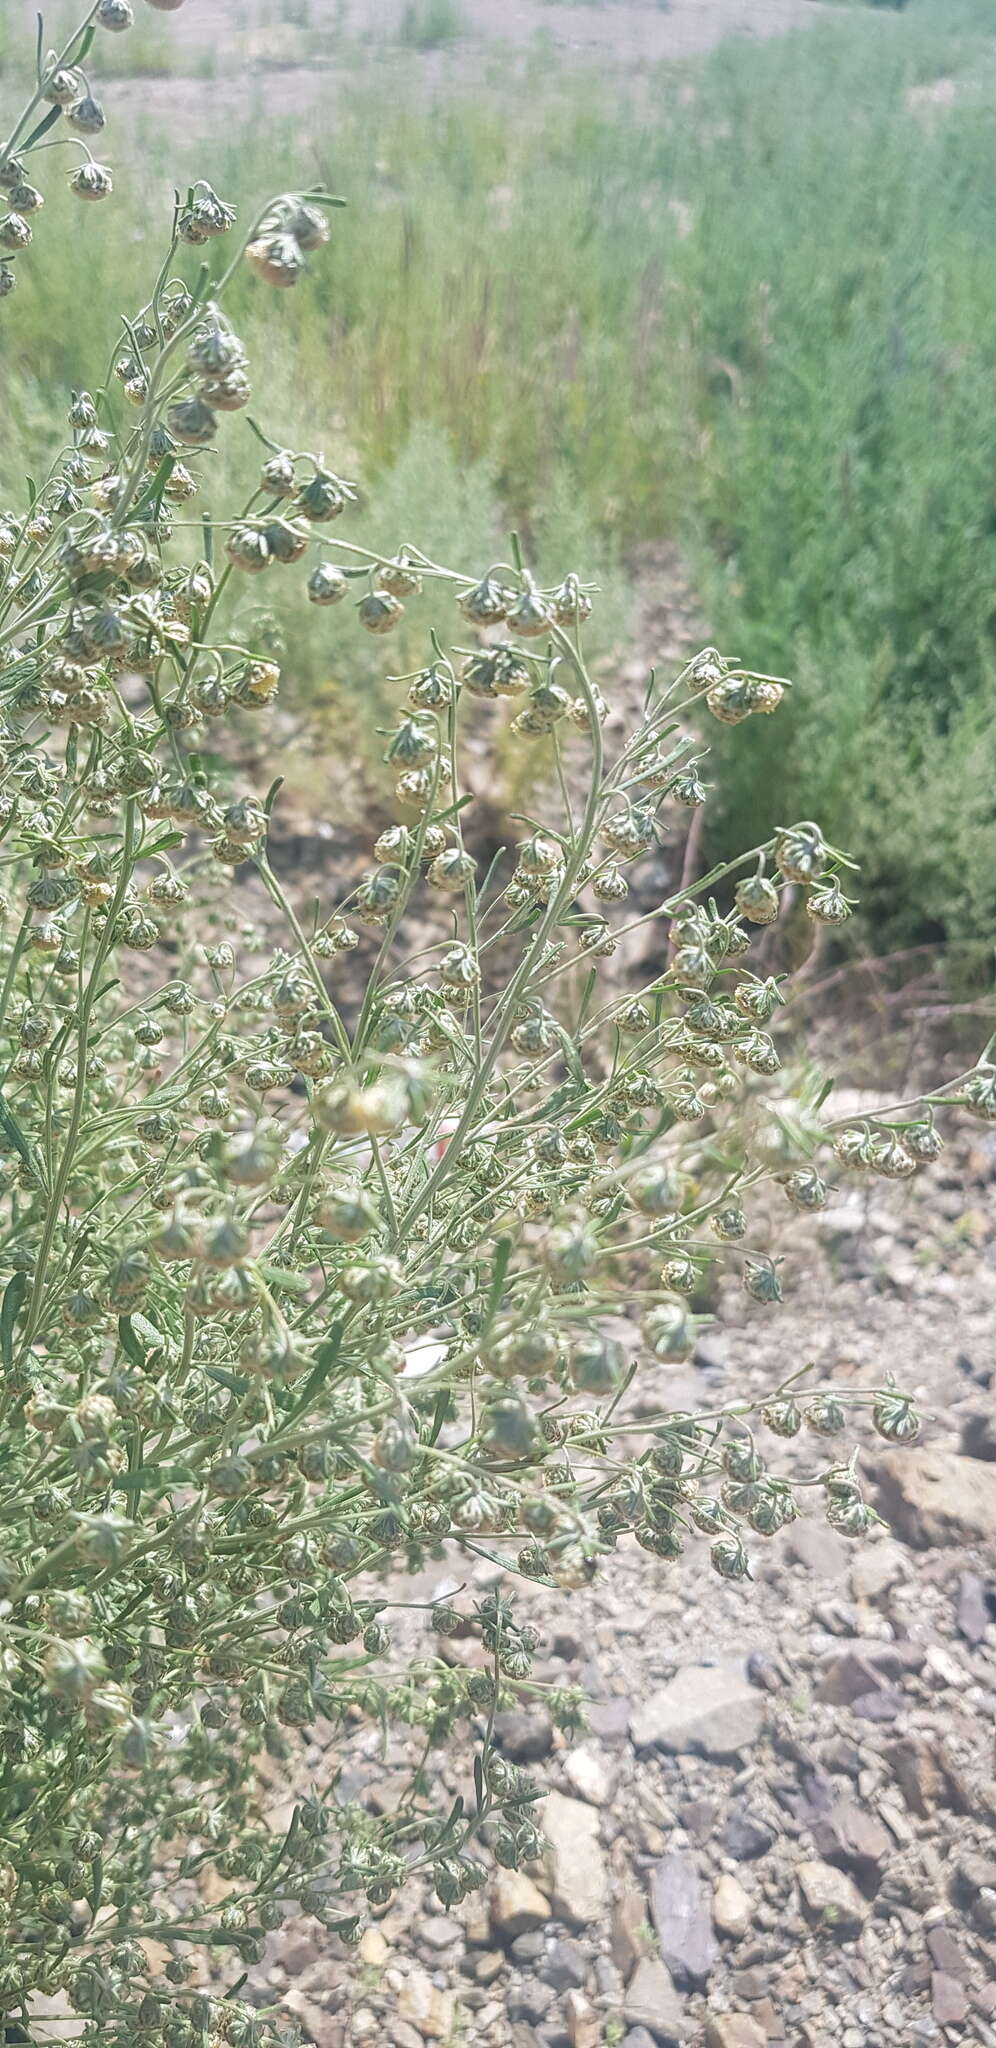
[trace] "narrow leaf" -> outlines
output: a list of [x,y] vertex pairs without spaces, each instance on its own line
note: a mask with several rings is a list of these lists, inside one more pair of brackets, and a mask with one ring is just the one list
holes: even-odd
[[329,1376],[338,1358],[343,1326],[335,1324],[324,1342],[318,1348],[315,1365],[306,1381],[302,1392],[287,1418],[288,1423],[295,1421],[300,1415],[306,1412],[313,1398]]
[[25,153],[58,121],[62,112],[62,107],[57,105],[52,107],[19,146]]
[[33,1165],[31,1150],[12,1113],[0,1094],[0,1124],[24,1163],[30,1167]]
[[166,454],[162,459],[154,475],[131,509],[133,517],[160,496],[173,470],[177,458],[171,454]]
[[123,1350],[132,1363],[143,1371],[147,1369],[150,1355],[164,1350],[166,1341],[162,1333],[138,1311],[130,1315],[124,1315],[118,1318],[119,1341]]
[[265,1261],[258,1261],[258,1269],[269,1287],[275,1290],[301,1295],[308,1291],[309,1282],[306,1275],[273,1265]]
[[486,1312],[486,1325],[490,1325],[500,1300],[511,1252],[511,1239],[502,1237],[498,1243],[495,1256]]
[[13,1362],[13,1334],[16,1319],[27,1291],[28,1275],[22,1271],[14,1274],[5,1289],[0,1314],[0,1353],[4,1366],[9,1368]]

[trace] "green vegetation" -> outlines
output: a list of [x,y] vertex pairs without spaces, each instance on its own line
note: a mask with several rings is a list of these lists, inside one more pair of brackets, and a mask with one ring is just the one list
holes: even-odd
[[[835,839],[861,849],[864,909],[880,945],[986,936],[996,910],[995,740],[986,723],[996,664],[996,430],[991,399],[996,358],[996,255],[991,232],[996,53],[983,0],[931,1],[899,12],[855,5],[795,36],[756,44],[737,39],[682,73],[664,70],[633,89],[538,54],[486,67],[472,89],[458,69],[429,88],[413,57],[379,53],[374,87],[361,50],[338,93],[330,141],[314,145],[314,169],[348,197],[328,263],[308,274],[285,327],[248,287],[237,307],[288,435],[300,406],[351,421],[348,447],[330,426],[328,456],[369,484],[404,478],[413,434],[432,427],[452,466],[487,475],[495,522],[534,533],[569,512],[589,562],[596,532],[609,556],[647,539],[676,538],[691,560],[711,633],[799,684],[778,731],[748,736],[724,764],[724,799],[711,828],[717,854],[797,812],[803,796]],[[4,317],[9,348],[1,374],[17,427],[0,454],[6,487],[50,445],[50,407],[40,392],[102,374],[103,339],[88,309],[100,298],[127,303],[132,247],[87,218],[55,259],[42,248]],[[144,227],[196,156],[222,190],[252,191],[267,82],[260,77],[258,107],[245,133],[157,138],[153,94],[146,127],[163,173],[117,195]],[[295,659],[302,685],[327,679],[338,652],[323,628]],[[459,10],[429,3],[408,9],[401,31],[412,44]],[[290,178],[298,141],[274,132],[267,173]]]
[[[916,1440],[921,1417],[890,1373],[877,1385],[819,1386],[788,1345],[787,1376],[764,1396],[741,1384],[702,1411],[662,1401],[654,1369],[689,1365],[721,1275],[768,1317],[794,1264],[774,1215],[822,1210],[839,1173],[908,1181],[944,1149],[934,1107],[996,1125],[996,1035],[966,1072],[859,1120],[824,1112],[830,1086],[785,1029],[797,990],[771,968],[764,937],[784,913],[823,930],[848,920],[851,860],[803,819],[647,900],[630,875],[706,797],[695,725],[772,724],[784,687],[707,646],[620,715],[590,669],[585,432],[520,469],[530,531],[491,561],[514,475],[498,444],[458,453],[431,409],[363,430],[380,475],[362,506],[324,449],[332,356],[365,397],[343,308],[311,282],[331,252],[334,193],[310,177],[243,218],[198,177],[158,237],[134,234],[106,166],[84,159],[61,198],[105,203],[103,242],[43,191],[49,139],[97,118],[78,88],[92,29],[128,30],[129,0],[95,0],[61,54],[40,49],[0,163],[0,296],[26,295],[9,374],[25,403],[19,439],[40,458],[0,519],[0,1620],[0,2033],[29,2047],[55,2022],[84,2048],[298,2048],[297,2020],[247,1977],[266,1965],[268,1937],[302,1914],[348,1945],[414,1876],[445,1912],[542,1853],[536,1783],[495,1746],[496,1715],[538,1702],[568,1742],[583,1724],[580,1689],[547,1679],[517,1580],[577,1595],[623,1543],[675,1568],[700,1536],[717,1577],[747,1587],[755,1551],[817,1501],[831,1530],[858,1540],[877,1525],[844,1435],[852,1413],[893,1446]],[[336,659],[357,703],[374,704],[395,820],[374,800],[362,823],[372,865],[282,874],[273,825],[289,748],[276,643],[283,629],[301,704],[321,669],[300,616],[342,606]],[[509,845],[465,841],[466,804],[543,746],[552,767]],[[408,1760],[397,1800],[311,1751],[357,1726],[366,1756]],[[361,789],[376,716],[328,731],[326,784]],[[60,347],[98,369],[52,434]],[[409,672],[371,690],[365,633]],[[288,1825],[273,1826],[275,1770],[297,1791]],[[601,633],[614,640],[611,560],[601,568]],[[442,1556],[456,1573],[426,1604],[426,1571]],[[687,501],[708,536],[707,465]],[[649,943],[640,966],[616,949],[638,923]],[[442,1654],[452,1635],[480,1642],[470,1666]],[[372,207],[369,260],[345,273],[381,277]],[[808,1431],[804,1470],[779,1452]],[[577,381],[593,339],[578,319]]]
[[447,45],[465,33],[466,25],[463,11],[456,0],[408,0],[401,21],[401,38],[403,43],[420,50],[431,50]]

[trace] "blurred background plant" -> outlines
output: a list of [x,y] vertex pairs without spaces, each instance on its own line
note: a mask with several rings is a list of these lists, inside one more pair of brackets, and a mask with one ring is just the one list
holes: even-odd
[[[538,558],[583,557],[609,589],[598,615],[602,657],[632,649],[648,543],[675,543],[686,558],[710,631],[800,684],[762,763],[751,732],[726,751],[705,855],[719,857],[804,807],[863,855],[861,937],[881,950],[937,941],[958,962],[983,961],[996,910],[996,740],[989,715],[996,661],[996,430],[990,399],[996,356],[996,251],[991,237],[996,50],[988,0],[913,0],[901,10],[856,3],[812,9],[812,26],[765,41],[733,37],[703,58],[634,69],[558,50],[548,30],[516,50],[487,39],[481,6],[414,0],[374,23],[366,7],[266,6],[186,47],[166,16],[111,44],[115,64],[141,74],[145,154],[162,179],[121,174],[118,197],[133,234],[106,238],[90,218],[44,240],[6,317],[0,389],[10,427],[0,448],[2,488],[45,460],[59,428],[50,394],[103,371],[96,304],[120,298],[150,206],[197,162],[222,190],[254,191],[264,114],[268,182],[278,182],[302,153],[351,200],[332,258],[302,282],[290,337],[268,307],[235,307],[289,436],[304,405],[351,422],[328,458],[363,481],[376,505],[359,536],[375,547],[415,505],[432,508],[438,558],[517,523]],[[341,621],[323,616],[295,629],[286,669],[303,706],[332,702],[372,738],[378,696],[345,653]],[[307,67],[318,102],[297,110],[295,77]],[[229,85],[248,60],[252,84],[227,114]],[[248,431],[219,474],[257,459]]]

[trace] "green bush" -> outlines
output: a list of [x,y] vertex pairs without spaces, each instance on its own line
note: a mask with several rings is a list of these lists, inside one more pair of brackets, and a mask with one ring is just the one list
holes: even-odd
[[[267,377],[251,490],[230,500],[214,464],[225,414],[254,406],[248,353],[223,304],[241,288],[291,287],[325,258],[329,194],[288,190],[264,207],[232,252],[234,212],[202,181],[179,201],[164,258],[115,328],[112,396],[74,387],[61,446],[0,529],[0,674],[3,850],[0,1297],[0,2007],[9,2040],[32,2041],[39,1996],[80,2020],[83,2048],[290,2043],[293,2026],[236,1996],[271,1931],[299,1909],[350,1939],[413,1870],[426,1874],[445,1908],[539,1849],[534,1783],[494,1747],[495,1710],[540,1693],[562,1728],[578,1725],[580,1699],[532,1677],[536,1638],[507,1591],[515,1575],[572,1588],[627,1536],[667,1562],[699,1533],[724,1579],[749,1578],[748,1548],[797,1516],[797,1490],[754,1441],[811,1431],[828,1461],[812,1478],[832,1526],[858,1537],[876,1520],[839,1448],[845,1401],[792,1375],[758,1415],[740,1398],[710,1415],[644,1408],[637,1447],[624,1399],[637,1374],[690,1356],[711,1271],[731,1265],[760,1314],[780,1300],[779,1265],[751,1225],[756,1189],[772,1182],[803,1212],[827,1199],[818,1153],[887,1178],[907,1177],[941,1148],[929,1100],[854,1123],[825,1121],[809,1084],[794,1101],[775,1040],[784,988],[745,965],[754,931],[774,921],[790,888],[816,925],[847,917],[847,863],[809,822],[777,832],[656,909],[672,947],[639,994],[621,987],[609,964],[627,923],[628,872],[671,817],[704,800],[688,718],[699,706],[726,725],[778,711],[783,685],[702,652],[605,751],[602,704],[583,650],[592,592],[565,561],[533,578],[515,542],[495,561],[488,474],[458,475],[438,437],[413,435],[366,520],[382,543],[357,540],[351,487],[318,451],[266,439]],[[267,853],[282,752],[254,790],[242,764],[281,684],[269,644],[240,629],[233,590],[283,582],[320,613],[351,618],[352,644],[431,626],[421,657],[381,695],[398,821],[376,836],[372,866],[333,903],[296,904]],[[281,1839],[267,1826],[256,1760],[296,1757],[312,1731],[356,1721],[418,1729],[426,1750],[462,1737],[475,1754],[460,1801],[407,1798],[380,1815],[330,1781],[299,1801]],[[510,699],[504,745],[550,748],[561,771],[517,841],[481,873],[464,840],[464,768]],[[494,1567],[494,1584],[465,1612],[438,1602],[430,1617],[436,1638],[471,1628],[488,1652],[480,1670],[392,1654],[395,1587],[447,1544]],[[37,220],[31,129],[39,101],[64,102],[97,28],[127,28],[128,0],[98,0],[60,58],[42,55],[38,89],[0,163],[11,212]],[[916,1435],[916,1411],[892,1383],[846,1395],[890,1441]],[[996,1070],[984,1060],[945,1096],[996,1118]],[[571,509],[555,493],[542,558],[569,535]],[[434,555],[458,525],[474,560],[455,569]],[[327,762],[332,811],[351,762],[343,741]],[[196,1972],[208,1949],[232,1994],[209,1996]],[[72,180],[76,199],[110,196],[100,167]],[[37,247],[7,229],[15,271],[30,273]],[[621,1306],[639,1321],[627,1348],[610,1333]],[[196,1882],[207,1870],[224,1883],[220,1908]]]
[[457,0],[408,0],[401,18],[400,35],[403,43],[420,50],[430,50],[445,46],[458,39],[465,31],[465,17]]

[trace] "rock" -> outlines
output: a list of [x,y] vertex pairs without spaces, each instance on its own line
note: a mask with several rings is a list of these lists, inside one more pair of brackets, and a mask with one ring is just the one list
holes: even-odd
[[[315,2048],[342,2048],[344,2033],[342,2020],[329,2014],[303,1993],[298,1986],[293,1986],[284,1995],[280,2003],[286,2015],[299,2021],[306,2027],[308,2039]],[[422,2048],[421,2036],[412,2033],[412,2048]],[[39,2002],[32,1999],[32,2013],[38,2012]],[[64,2013],[64,2006],[59,2007],[60,2014]],[[353,2038],[362,2039],[362,2032]]]
[[721,1374],[728,1370],[729,1356],[728,1347],[721,1337],[708,1335],[698,1338],[692,1356],[694,1365],[700,1369]]
[[621,1974],[609,1958],[603,1955],[597,1955],[594,1961],[595,1988],[601,2000],[613,2007],[620,2005],[624,1987]]
[[877,1463],[880,1508],[896,1533],[913,1547],[986,1544],[996,1541],[996,1465],[954,1453],[930,1449],[913,1449],[884,1454]]
[[654,2042],[653,2037],[645,2027],[640,2025],[628,2029],[622,2040],[621,2048],[654,2048]]
[[434,1950],[445,1950],[463,1939],[463,1929],[458,1921],[439,1915],[430,1915],[420,1921],[418,1928],[419,1939],[422,1944]]
[[552,1748],[553,1734],[552,1724],[546,1714],[539,1710],[513,1709],[496,1714],[494,1729],[496,1745],[506,1757],[515,1762],[526,1763],[537,1761],[547,1756]]
[[719,1956],[704,1890],[693,1856],[676,1850],[664,1856],[650,1875],[651,1915],[658,1937],[661,1958],[674,1982],[682,1989],[703,1989]]
[[766,2048],[768,2037],[751,2017],[741,2014],[730,2014],[714,2018],[708,2022],[705,2035],[705,2048]]
[[815,1603],[813,1610],[813,1618],[826,1633],[840,1637],[855,1637],[860,1631],[860,1617],[858,1609],[852,1604],[843,1600],[835,1598]]
[[630,1721],[633,1709],[632,1702],[628,1697],[614,1697],[601,1701],[592,1701],[588,1711],[588,1720],[592,1732],[603,1742],[615,1745],[624,1743],[628,1738]]
[[493,1982],[502,1973],[505,1966],[503,1956],[497,1951],[487,1951],[476,1958],[473,1974],[479,1983],[486,1984]]
[[892,1744],[885,1752],[885,1759],[897,1781],[910,1811],[923,1818],[927,1817],[937,1805],[945,1805],[963,1813],[971,1810],[971,1797],[949,1760],[940,1741],[929,1742],[925,1737],[910,1735]]
[[544,1980],[558,1991],[565,1991],[583,1988],[588,1974],[588,1960],[577,1943],[568,1939],[561,1939],[554,1942],[542,1967],[541,1974]]
[[891,1853],[890,1837],[876,1815],[849,1798],[834,1802],[829,1812],[819,1817],[813,1824],[813,1838],[820,1857],[854,1876],[866,1894],[874,1894]]
[[815,1519],[800,1519],[784,1533],[784,1552],[787,1558],[799,1564],[815,1576],[832,1580],[839,1584],[844,1578],[851,1556],[849,1541]]
[[609,1900],[608,1878],[600,1842],[597,1812],[589,1806],[553,1791],[542,1802],[541,1825],[548,1843],[545,1861],[550,1876],[552,1902],[556,1913],[574,1927],[598,1923],[607,1915]]
[[758,1741],[764,1720],[763,1703],[748,1681],[744,1665],[684,1666],[670,1682],[634,1709],[630,1723],[631,1738],[637,1751],[658,1748],[677,1754],[700,1752],[720,1762],[734,1757]]
[[985,1581],[977,1574],[966,1572],[959,1575],[956,1603],[956,1621],[959,1632],[972,1647],[976,1647],[984,1641],[990,1621],[989,1603]]
[[770,1693],[779,1692],[788,1681],[789,1673],[783,1665],[761,1651],[754,1650],[749,1653],[746,1663],[746,1673],[750,1684]]
[[594,2006],[581,1992],[575,1989],[568,1992],[564,2002],[564,2011],[568,2037],[572,2048],[597,2048],[602,2039],[602,2021]]
[[852,1563],[850,1577],[852,1594],[858,1602],[873,1604],[882,1599],[897,1585],[909,1579],[911,1575],[910,1563],[900,1545],[886,1538],[870,1544],[859,1552]]
[[751,1927],[753,1916],[753,1906],[750,1897],[734,1876],[725,1873],[720,1876],[714,1890],[712,1904],[712,1920],[718,1932],[732,1939],[742,1939]]
[[738,1861],[753,1861],[765,1855],[771,1848],[775,1838],[772,1829],[755,1813],[742,1806],[731,1811],[724,1833],[724,1842],[728,1854]]
[[614,1776],[606,1760],[599,1751],[585,1745],[570,1752],[564,1762],[565,1774],[574,1789],[583,1800],[596,1807],[601,1807],[608,1803],[612,1792]]
[[639,1963],[626,1993],[623,2008],[624,2018],[639,2027],[645,2027],[657,2042],[666,2044],[666,2048],[685,2042],[691,2030],[684,2016],[682,2003],[667,1969],[661,1961],[645,1957]]
[[996,1417],[991,1406],[969,1414],[962,1423],[960,1435],[962,1453],[970,1458],[987,1462],[996,1462]]
[[714,1801],[702,1798],[683,1802],[679,1808],[679,1815],[682,1825],[696,1841],[703,1842],[707,1839],[715,1824],[719,1810]]
[[610,1920],[610,1950],[613,1961],[625,1979],[647,1953],[648,1941],[651,1937],[646,1903],[642,1892],[628,1886],[613,1903]]
[[888,1691],[888,1679],[884,1670],[865,1656],[849,1649],[829,1661],[815,1690],[815,1696],[821,1702],[837,1706],[851,1706],[875,1693]]
[[473,1891],[464,1902],[462,1910],[462,1923],[465,1940],[471,1946],[481,1948],[491,1947],[493,1900],[491,1894],[481,1891]]
[[367,1968],[383,1969],[390,1955],[389,1945],[380,1929],[374,1925],[370,1925],[364,1930],[357,1947],[357,1955]]
[[455,2014],[455,1999],[453,1993],[436,1986],[426,1970],[414,1964],[397,1994],[397,2011],[399,2018],[410,2023],[425,2040],[445,2040],[452,2030]]
[[862,1768],[862,1756],[860,1750],[853,1741],[849,1741],[842,1734],[831,1738],[823,1747],[821,1753],[821,1760],[825,1770],[857,1780]]
[[839,1941],[855,1940],[861,1932],[868,1914],[868,1906],[851,1878],[844,1872],[824,1862],[814,1860],[799,1864],[796,1874],[803,1908],[811,1924],[821,1930],[830,1933]]
[[931,1976],[931,2005],[934,2018],[941,2027],[960,2026],[967,2017],[969,2006],[967,1997],[962,1986],[955,1977],[936,1969]]
[[905,1703],[903,1695],[892,1686],[885,1686],[880,1689],[865,1694],[851,1702],[851,1712],[857,1718],[879,1723],[893,1722],[903,1713]]
[[547,2015],[554,2002],[555,1994],[552,1986],[531,1976],[510,1984],[505,2000],[507,2015],[510,2020],[524,2020],[532,2024],[542,2021]]
[[961,1857],[955,1867],[954,1880],[955,1895],[962,1904],[971,1905],[983,1891],[996,1891],[996,1858],[970,1853]]
[[[321,1961],[327,1950],[327,1942],[317,1933],[294,1936],[280,1946],[279,1961],[289,1978],[299,1976]],[[364,1931],[363,1942],[370,1936],[375,1937],[375,1944],[383,1952],[373,1957],[362,1956],[364,1960],[374,1961],[378,1966],[384,1962],[389,1952],[387,1944],[378,1928],[371,1927]],[[362,1940],[358,1952],[363,1955]]]
[[924,1670],[924,1674],[928,1681],[942,1688],[960,1689],[967,1683],[968,1675],[964,1666],[942,1643],[932,1642],[927,1645]]
[[538,1962],[546,1953],[546,1945],[542,1934],[538,1931],[530,1931],[519,1935],[510,1943],[510,1955],[515,1962],[521,1965],[531,1965]]
[[949,1926],[941,1922],[926,1929],[926,1946],[935,1969],[960,1979],[965,1976],[967,1967],[965,1958]]
[[500,1870],[495,1878],[491,1892],[491,1926],[504,1942],[509,1943],[520,1935],[545,1925],[550,1916],[549,1902],[533,1881],[521,1872]]

